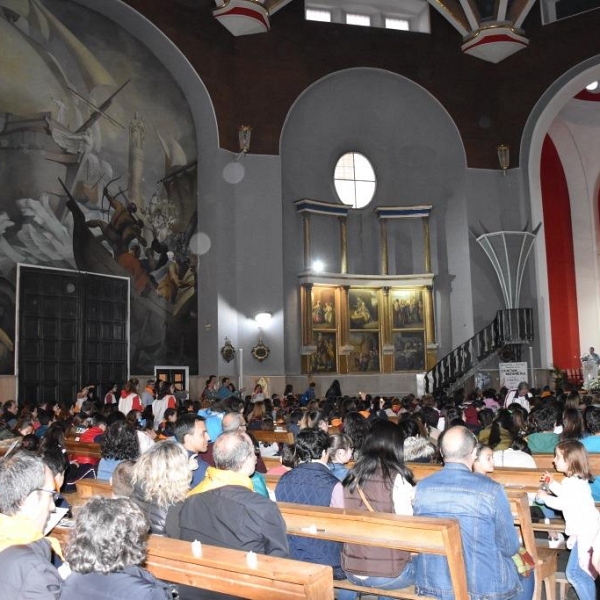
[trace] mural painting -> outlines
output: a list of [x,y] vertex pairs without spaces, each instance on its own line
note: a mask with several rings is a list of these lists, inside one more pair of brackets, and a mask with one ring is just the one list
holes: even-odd
[[390,294],[390,303],[392,310],[392,325],[394,329],[411,328],[422,328],[424,325],[422,292],[413,290],[393,290]]
[[189,365],[191,375],[197,373],[197,254],[201,252],[197,227],[196,194],[196,142],[190,108],[173,78],[149,50],[116,23],[69,0],[0,0],[0,224],[0,373],[12,373],[14,360],[14,315],[16,262],[129,277],[131,281],[131,373],[153,373],[154,364]]
[[326,288],[316,286],[312,288],[312,323],[313,329],[335,329],[336,325],[335,303],[335,288]]
[[394,334],[394,356],[395,370],[400,371],[425,370],[425,345],[424,332],[406,332]]
[[336,352],[336,337],[335,333],[320,332],[313,332],[313,343],[316,347],[316,351],[310,355],[310,372],[333,372],[337,371]]
[[369,290],[351,289],[349,292],[349,305],[350,329],[379,329],[379,313],[378,292],[374,290]]
[[370,332],[350,332],[349,342],[353,349],[348,356],[348,372],[380,372],[379,345],[379,334]]

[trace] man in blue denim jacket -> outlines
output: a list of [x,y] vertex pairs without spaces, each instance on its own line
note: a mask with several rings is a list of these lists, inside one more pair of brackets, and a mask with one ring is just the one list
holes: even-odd
[[[471,469],[475,459],[477,438],[463,426],[456,426],[445,432],[440,447],[445,467],[417,484],[413,515],[452,518],[458,519],[460,525],[469,594],[470,600],[506,600],[511,599],[530,600],[533,593],[533,575],[526,579],[519,577],[516,567],[511,557],[518,552],[520,544],[515,529],[509,503],[502,486],[485,476],[473,473]],[[424,554],[416,560],[416,585],[418,593],[446,600],[454,599],[446,557]]]

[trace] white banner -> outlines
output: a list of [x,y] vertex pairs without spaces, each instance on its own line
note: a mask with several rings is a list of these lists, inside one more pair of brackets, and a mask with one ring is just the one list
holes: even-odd
[[500,388],[505,387],[509,390],[517,388],[519,383],[524,381],[528,381],[528,362],[501,363],[499,365]]

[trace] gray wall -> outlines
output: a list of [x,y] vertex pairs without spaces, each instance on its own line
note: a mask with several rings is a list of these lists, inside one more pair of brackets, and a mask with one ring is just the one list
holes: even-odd
[[[376,195],[371,205],[351,215],[348,223],[349,273],[379,273],[379,226],[372,209],[377,206],[432,204],[432,249],[438,319],[437,326],[442,355],[470,335],[473,330],[469,251],[467,230],[464,150],[456,128],[446,112],[432,96],[409,80],[382,70],[358,68],[336,73],[319,81],[300,97],[290,112],[282,135],[281,150],[283,204],[285,321],[293,322],[299,315],[297,275],[303,268],[302,219],[296,212],[292,202],[305,197],[337,203],[332,180],[334,165],[343,152],[354,150],[364,153],[372,161],[378,180]],[[414,221],[416,238],[409,237],[404,226],[391,226],[390,247],[391,262],[397,273],[422,272],[423,262],[420,246],[421,225]],[[337,222],[329,220],[327,228],[317,217],[312,254],[324,253],[338,271],[339,263]],[[286,372],[299,372],[299,326],[286,336]],[[393,245],[394,234],[399,237],[398,248]]]

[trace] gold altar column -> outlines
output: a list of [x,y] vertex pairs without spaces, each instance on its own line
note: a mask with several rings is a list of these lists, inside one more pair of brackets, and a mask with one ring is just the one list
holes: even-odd
[[338,337],[338,347],[337,349],[339,361],[338,361],[340,373],[348,373],[348,356],[339,352],[340,348],[347,346],[349,343],[349,329],[348,306],[349,286],[339,286],[339,309],[338,313],[339,317],[337,325]]
[[433,302],[433,290],[432,286],[426,286],[423,291],[424,297],[424,311],[426,338],[426,367],[429,371],[437,362],[437,351],[435,345],[436,341],[435,336],[435,326]]
[[382,312],[380,317],[382,322],[381,335],[380,366],[380,370],[385,373],[389,373],[393,372],[394,362],[394,355],[390,354],[384,353],[384,348],[393,345],[392,334],[392,325],[390,315],[390,299],[389,295],[390,289],[389,285],[382,288]]
[[301,313],[304,317],[302,324],[302,346],[310,346],[312,342],[312,291],[313,283],[306,283],[301,286],[302,293],[301,298]]
[[340,274],[348,274],[348,267],[347,260],[348,256],[347,249],[347,220],[345,216],[339,216],[340,230],[340,253],[341,257]]

